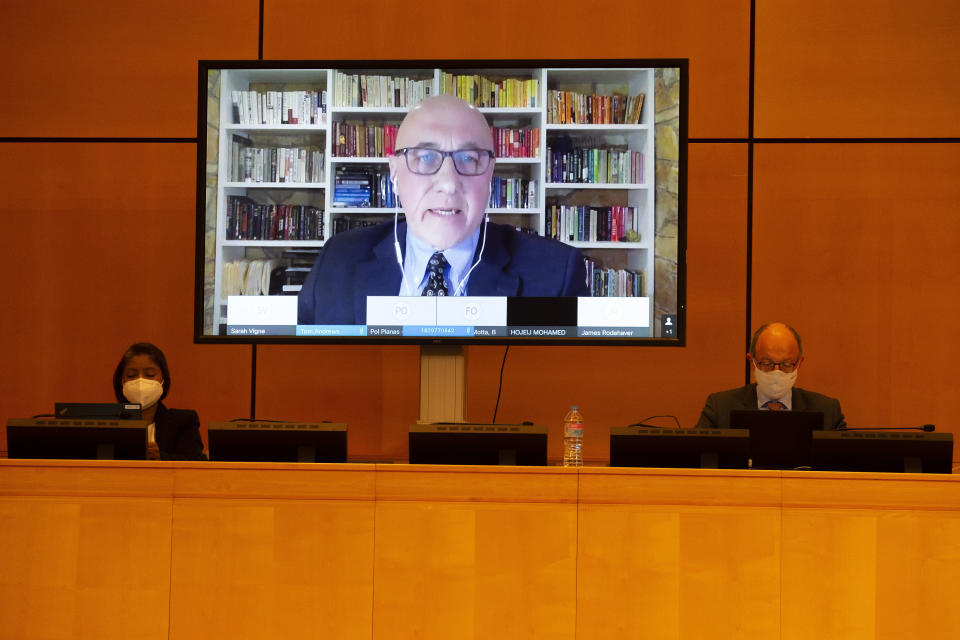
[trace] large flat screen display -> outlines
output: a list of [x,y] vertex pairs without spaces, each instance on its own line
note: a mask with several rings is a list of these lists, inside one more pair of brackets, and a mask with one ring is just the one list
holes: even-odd
[[195,338],[198,342],[511,343],[683,345],[685,338],[685,267],[688,67],[686,59],[657,60],[201,61],[199,67],[197,232]]

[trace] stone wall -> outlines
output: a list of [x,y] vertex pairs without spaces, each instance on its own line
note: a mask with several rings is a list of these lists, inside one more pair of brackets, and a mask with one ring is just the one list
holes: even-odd
[[679,119],[680,83],[679,68],[657,69],[655,77],[655,169],[656,175],[655,262],[654,335],[660,336],[660,319],[663,314],[677,314],[679,222],[679,168],[680,138]]

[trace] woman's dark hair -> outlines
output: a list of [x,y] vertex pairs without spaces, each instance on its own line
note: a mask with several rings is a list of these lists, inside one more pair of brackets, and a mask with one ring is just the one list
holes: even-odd
[[123,376],[125,368],[133,357],[140,355],[145,355],[149,357],[157,364],[161,371],[163,392],[161,400],[167,396],[170,386],[170,374],[166,359],[162,351],[152,343],[142,342],[131,345],[122,357],[115,370],[113,378],[113,384],[116,398],[119,403],[127,402],[123,392]]

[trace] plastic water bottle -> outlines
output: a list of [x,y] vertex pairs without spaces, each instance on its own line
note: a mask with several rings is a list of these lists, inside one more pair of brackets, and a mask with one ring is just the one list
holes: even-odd
[[577,406],[571,406],[570,410],[564,418],[563,431],[563,466],[567,467],[574,466],[578,467],[583,465],[582,452],[583,426],[583,416],[579,411]]

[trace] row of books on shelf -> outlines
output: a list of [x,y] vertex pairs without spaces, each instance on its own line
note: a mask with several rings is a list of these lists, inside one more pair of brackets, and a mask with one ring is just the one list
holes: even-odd
[[540,136],[540,129],[536,127],[524,128],[498,127],[491,127],[494,144],[494,152],[498,158],[534,158],[539,156]]
[[546,207],[544,226],[544,235],[567,242],[641,242],[641,223],[638,208],[629,206],[552,205]]
[[552,124],[640,124],[645,94],[630,95],[618,94],[609,95],[587,94],[571,91],[547,90],[547,121]]
[[319,90],[282,91],[234,90],[231,94],[233,123],[243,125],[283,125],[306,124],[321,125],[326,123],[327,103],[327,92]]
[[645,297],[645,272],[641,270],[606,268],[599,263],[589,258],[585,258],[585,264],[587,275],[587,281],[591,297]]
[[517,108],[536,107],[539,93],[539,81],[534,78],[490,78],[476,74],[456,74],[441,72],[440,94],[454,95],[479,108]]
[[432,77],[422,78],[364,74],[348,74],[335,70],[334,75],[336,106],[341,107],[386,108],[410,108],[430,96],[433,88]]
[[620,184],[644,184],[644,153],[627,149],[589,148],[576,148],[570,151],[558,152],[548,146],[546,152],[550,176],[549,181],[553,183]]
[[222,289],[223,297],[238,295],[271,295],[280,293],[282,276],[287,265],[283,261],[275,259],[243,259],[224,263]]
[[324,215],[321,209],[308,205],[272,204],[258,203],[246,196],[228,196],[225,235],[226,240],[324,240]]
[[315,147],[274,147],[252,146],[249,140],[234,135],[231,152],[230,177],[231,182],[268,183],[319,183],[325,180],[324,166],[325,156],[323,150]]
[[396,137],[399,126],[395,124],[363,124],[344,122],[333,122],[332,152],[335,157],[388,157],[393,155],[396,143]]
[[363,208],[378,207],[394,207],[396,202],[387,167],[367,167],[345,166],[341,165],[336,168],[335,173],[332,206],[337,207],[359,207]]
[[493,176],[491,183],[491,195],[488,203],[490,207],[499,208],[536,208],[536,181],[528,179]]
[[[399,125],[393,124],[336,122],[332,124],[333,129],[332,148],[334,157],[388,157],[393,155],[396,145],[396,138]],[[491,127],[491,132],[494,143],[494,153],[500,158],[536,158],[539,154],[540,128]]]

